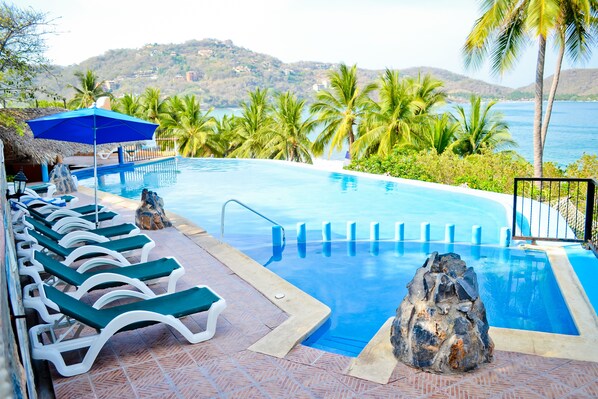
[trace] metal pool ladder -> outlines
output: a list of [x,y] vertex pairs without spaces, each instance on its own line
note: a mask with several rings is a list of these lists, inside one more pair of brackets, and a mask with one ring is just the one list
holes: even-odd
[[220,232],[222,238],[224,235],[224,230],[225,210],[227,203],[234,202],[238,204],[257,215],[262,218],[268,221],[274,225],[280,227],[282,231],[282,238],[283,242],[286,242],[286,235],[284,227],[278,223],[260,213],[243,203],[235,199],[230,199],[223,204],[221,214],[221,227]]

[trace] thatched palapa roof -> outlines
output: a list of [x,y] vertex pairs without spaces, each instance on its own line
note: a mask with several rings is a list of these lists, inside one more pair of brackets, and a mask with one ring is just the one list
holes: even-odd
[[[34,139],[33,134],[29,127],[24,121],[67,111],[65,109],[59,108],[8,108],[6,109],[0,109],[0,138],[3,142],[5,147],[5,154],[12,154],[15,158],[22,159],[28,159],[37,164],[47,163],[52,164],[58,155],[65,157],[80,153],[89,153],[93,152],[93,146],[89,145],[62,141],[42,139]],[[98,146],[98,150],[111,150],[119,144],[106,144]]]

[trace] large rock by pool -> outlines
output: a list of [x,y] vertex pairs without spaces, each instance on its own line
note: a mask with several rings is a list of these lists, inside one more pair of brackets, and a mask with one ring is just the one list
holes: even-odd
[[472,267],[468,267],[459,255],[452,253],[441,255],[435,252],[429,258],[417,271],[413,279],[407,286],[408,292],[397,310],[391,330],[391,340],[395,357],[407,365],[427,371],[438,373],[450,373],[467,372],[492,361],[494,345],[488,333],[489,328],[485,308],[478,291],[477,277]]

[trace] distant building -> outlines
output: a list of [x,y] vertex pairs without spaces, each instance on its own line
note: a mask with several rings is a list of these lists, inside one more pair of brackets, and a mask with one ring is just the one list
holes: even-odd
[[201,57],[209,58],[213,56],[214,52],[212,49],[202,49],[198,51],[198,55]]
[[106,80],[104,83],[105,89],[108,91],[112,91],[116,90],[120,87],[120,83],[114,80]]
[[312,87],[313,91],[318,91],[329,88],[329,82],[325,80],[324,80],[319,83],[314,84]]
[[186,73],[186,81],[189,82],[194,82],[198,80],[199,78],[198,74],[194,71],[189,71],[187,72]]
[[250,70],[248,66],[244,65],[238,65],[240,66],[235,66],[233,69],[234,72],[239,73],[250,72]]

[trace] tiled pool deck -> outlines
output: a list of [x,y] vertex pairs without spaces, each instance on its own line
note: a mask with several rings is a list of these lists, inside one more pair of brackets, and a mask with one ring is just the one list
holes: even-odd
[[[420,372],[400,364],[395,367],[388,384],[379,384],[347,375],[352,359],[299,345],[282,359],[247,350],[255,343],[287,319],[287,315],[259,292],[177,229],[169,228],[164,230],[147,232],[158,243],[149,257],[175,256],[186,269],[186,274],[178,281],[178,291],[201,283],[208,285],[226,299],[228,306],[219,319],[215,337],[208,341],[193,345],[168,327],[158,325],[115,335],[105,347],[89,373],[69,378],[62,377],[50,366],[54,391],[59,398],[291,398],[598,398],[598,363],[535,356],[496,350],[494,362],[480,370],[461,376],[441,376]],[[133,210],[109,203],[111,208],[120,213],[125,221],[133,221]],[[206,315],[189,316],[184,323],[204,325]],[[81,203],[90,202],[90,197],[80,193]],[[164,291],[165,284],[158,284],[154,289]]]

